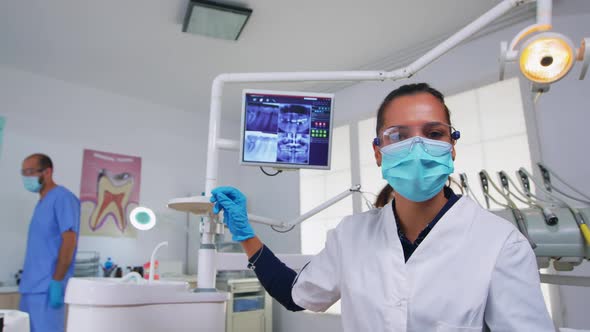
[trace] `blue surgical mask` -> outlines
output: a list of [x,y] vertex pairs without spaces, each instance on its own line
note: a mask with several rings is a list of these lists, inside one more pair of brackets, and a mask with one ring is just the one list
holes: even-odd
[[23,176],[22,178],[25,189],[31,192],[36,193],[40,192],[42,185],[40,181],[39,177],[33,176]]
[[380,149],[382,156],[382,174],[384,179],[393,187],[395,192],[412,201],[422,202],[430,199],[441,191],[449,176],[454,170],[454,166],[451,153],[452,145],[446,142],[438,141],[416,136],[397,143],[386,146]]

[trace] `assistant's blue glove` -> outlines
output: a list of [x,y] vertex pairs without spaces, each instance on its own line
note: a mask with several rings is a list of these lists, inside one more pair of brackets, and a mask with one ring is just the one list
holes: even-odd
[[232,234],[232,238],[234,241],[241,242],[254,237],[255,235],[251,225],[249,224],[246,205],[246,198],[238,189],[231,187],[217,187],[212,192],[211,202],[215,203],[213,210],[213,212],[217,214],[222,210],[224,211],[224,221]]
[[50,284],[49,285],[49,302],[50,306],[57,309],[62,307],[64,303],[64,301],[63,286],[61,281],[51,280]]

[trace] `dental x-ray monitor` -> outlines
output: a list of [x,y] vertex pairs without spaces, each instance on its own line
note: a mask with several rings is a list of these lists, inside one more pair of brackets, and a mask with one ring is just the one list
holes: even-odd
[[289,92],[258,90],[244,90],[243,95],[241,149],[240,153],[242,165],[265,166],[277,168],[291,168],[330,169],[330,161],[332,138],[332,126],[334,94],[298,92]]

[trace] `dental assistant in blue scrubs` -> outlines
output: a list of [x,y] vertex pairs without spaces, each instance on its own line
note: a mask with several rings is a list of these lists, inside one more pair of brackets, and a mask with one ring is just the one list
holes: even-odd
[[40,198],[35,207],[29,228],[25,260],[19,290],[21,294],[20,310],[29,313],[32,332],[59,332],[64,331],[65,310],[64,305],[64,293],[68,280],[73,274],[74,265],[73,260],[75,255],[79,231],[80,217],[80,203],[77,197],[70,191],[64,187],[56,184],[53,179],[53,164],[50,158],[43,154],[33,154],[23,161],[21,173],[25,189],[33,193],[38,193]]

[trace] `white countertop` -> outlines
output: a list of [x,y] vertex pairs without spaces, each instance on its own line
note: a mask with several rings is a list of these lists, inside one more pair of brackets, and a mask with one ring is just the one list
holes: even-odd
[[184,281],[156,280],[151,283],[143,283],[123,282],[117,279],[111,278],[72,278],[69,281],[65,296],[65,303],[72,305],[95,306],[123,306],[151,304],[184,303],[214,302],[219,303],[229,300],[229,294],[225,292],[208,292],[196,293],[189,289],[189,284]]
[[3,286],[1,287],[0,288],[0,294],[18,293],[18,286]]

